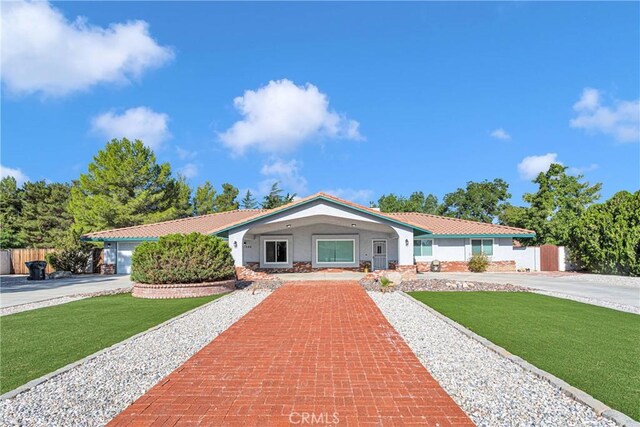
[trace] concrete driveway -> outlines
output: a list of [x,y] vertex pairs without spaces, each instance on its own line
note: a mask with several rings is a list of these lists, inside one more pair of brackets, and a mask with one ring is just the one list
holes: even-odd
[[640,278],[636,278],[578,273],[443,273],[419,274],[423,278],[446,278],[454,280],[460,280],[502,283],[508,283],[551,292],[556,292],[576,297],[588,298],[640,308]]
[[36,281],[27,281],[26,276],[20,275],[2,275],[0,278],[0,308],[16,305],[41,301],[64,296],[112,290],[131,286],[131,282],[128,275],[113,275],[109,276],[97,275],[84,275],[67,279],[63,279]]

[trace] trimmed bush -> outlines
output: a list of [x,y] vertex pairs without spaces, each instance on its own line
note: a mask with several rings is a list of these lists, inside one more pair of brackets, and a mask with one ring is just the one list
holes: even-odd
[[471,272],[486,272],[489,262],[489,260],[487,256],[483,254],[474,254],[469,260],[467,264],[468,268]]
[[132,268],[131,281],[149,284],[171,284],[213,282],[235,278],[235,270],[230,248],[226,242],[219,238],[198,233],[189,234],[174,234],[161,237],[157,242],[144,242],[136,247],[132,256]]

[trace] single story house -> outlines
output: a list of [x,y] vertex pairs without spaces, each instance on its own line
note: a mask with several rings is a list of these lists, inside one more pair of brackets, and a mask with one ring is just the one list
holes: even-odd
[[535,261],[524,256],[522,250],[513,244],[514,239],[526,239],[535,236],[533,231],[517,228],[419,213],[386,213],[323,193],[319,193],[271,210],[252,209],[224,212],[150,224],[90,233],[82,237],[87,240],[104,242],[104,273],[109,274],[129,274],[131,269],[131,256],[135,246],[144,241],[153,241],[166,234],[198,232],[218,236],[228,241],[238,271],[248,270],[272,272],[305,272],[326,269],[370,270],[429,271],[434,260],[439,260],[442,271],[466,271],[466,261],[474,254],[483,253],[490,258],[489,271],[514,271],[518,268],[535,269]]

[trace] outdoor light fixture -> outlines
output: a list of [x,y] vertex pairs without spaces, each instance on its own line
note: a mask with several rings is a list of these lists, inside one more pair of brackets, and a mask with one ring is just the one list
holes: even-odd
[[356,224],[354,223],[351,224],[352,227],[356,227]]
[[111,243],[107,243],[106,246],[108,248],[112,247],[111,246]]
[[407,239],[405,239],[405,246],[409,246],[409,240]]
[[287,228],[291,228],[291,224],[287,224],[286,226]]
[[233,244],[234,248],[237,248],[238,244],[237,245],[237,241],[234,241]]

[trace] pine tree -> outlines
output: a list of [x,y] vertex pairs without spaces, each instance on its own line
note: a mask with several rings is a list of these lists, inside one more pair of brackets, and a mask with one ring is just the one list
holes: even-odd
[[21,220],[22,233],[25,244],[29,247],[52,248],[66,234],[72,225],[73,219],[68,210],[68,206],[71,188],[69,184],[56,183],[48,184],[44,181],[24,183],[23,190]]
[[173,178],[169,163],[158,164],[153,151],[138,140],[132,142],[124,138],[120,140],[115,139],[106,144],[105,148],[100,150],[89,165],[87,173],[81,175],[77,184],[73,187],[69,208],[75,221],[74,227],[79,231],[84,232],[137,225],[184,217],[191,214],[190,202],[190,189],[184,180]]
[[212,184],[208,180],[205,183],[197,187],[193,201],[194,210],[196,215],[202,215],[209,214],[214,212],[214,199],[216,195],[216,191]]
[[257,202],[255,198],[253,196],[250,190],[247,190],[247,191],[244,198],[242,199],[241,204],[242,209],[253,209],[257,208]]
[[291,202],[293,201],[296,195],[287,193],[284,197],[281,194],[283,190],[279,188],[279,182],[275,181],[273,184],[269,194],[265,196],[262,205],[262,209],[273,209]]
[[239,208],[239,204],[236,199],[239,193],[238,189],[232,185],[228,183],[224,183],[222,186],[222,193],[218,195],[214,198],[214,208],[216,212],[223,212],[228,211],[235,210]]

